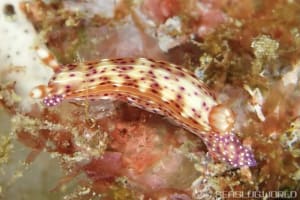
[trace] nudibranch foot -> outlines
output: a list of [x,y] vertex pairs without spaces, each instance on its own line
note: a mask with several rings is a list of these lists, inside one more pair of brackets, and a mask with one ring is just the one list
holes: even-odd
[[251,149],[241,144],[239,140],[235,135],[231,133],[229,134],[224,134],[222,135],[215,133],[209,135],[209,137],[205,138],[203,138],[205,143],[213,157],[217,158],[219,160],[226,162],[232,166],[232,167],[237,168],[248,166],[249,167],[256,166],[257,164],[253,153]]

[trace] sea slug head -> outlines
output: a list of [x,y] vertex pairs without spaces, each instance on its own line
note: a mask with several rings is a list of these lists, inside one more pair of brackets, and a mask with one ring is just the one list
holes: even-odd
[[44,85],[39,85],[31,90],[30,95],[32,98],[37,99],[43,99],[43,103],[47,106],[54,106],[60,103],[63,99],[63,95],[57,94],[52,94],[53,90],[52,88]]
[[60,103],[66,96],[74,91],[83,85],[84,79],[83,73],[79,71],[65,69],[58,72],[51,78],[47,86],[45,85],[40,85],[32,89],[31,93],[30,94],[31,97],[37,99],[43,99],[43,103],[47,106],[54,106]]

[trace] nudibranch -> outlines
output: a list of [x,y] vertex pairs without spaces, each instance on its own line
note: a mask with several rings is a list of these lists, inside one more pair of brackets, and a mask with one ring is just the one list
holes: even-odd
[[49,58],[45,57],[46,61],[51,62],[55,73],[47,86],[43,85],[37,87],[32,90],[31,95],[34,98],[43,98],[43,101],[46,106],[54,106],[64,100],[108,99],[121,100],[139,108],[165,116],[173,120],[179,125],[202,138],[212,156],[222,161],[226,162],[235,168],[247,166],[256,166],[256,161],[250,148],[243,145],[232,131],[235,121],[233,112],[226,106],[218,103],[215,97],[209,90],[204,83],[199,80],[190,72],[183,67],[166,62],[143,58],[130,58],[108,59],[92,62],[86,62],[75,64],[68,64],[60,67]]

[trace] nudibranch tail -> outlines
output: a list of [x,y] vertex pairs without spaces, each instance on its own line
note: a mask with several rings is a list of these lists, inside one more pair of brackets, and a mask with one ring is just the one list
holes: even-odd
[[232,166],[232,167],[236,168],[248,166],[249,167],[256,166],[257,164],[253,153],[251,149],[241,144],[241,143],[237,137],[233,134],[231,133],[222,135],[215,133],[212,134],[208,135],[208,137],[204,137],[203,139],[208,149],[212,156],[217,158],[219,160],[226,162]]

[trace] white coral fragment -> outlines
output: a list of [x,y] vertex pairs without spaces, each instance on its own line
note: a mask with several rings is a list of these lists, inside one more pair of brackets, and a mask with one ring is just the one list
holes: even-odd
[[245,85],[244,88],[249,94],[251,96],[251,100],[248,105],[250,110],[250,111],[255,112],[257,116],[261,121],[265,121],[265,117],[262,111],[262,106],[264,102],[264,99],[260,90],[259,89],[259,88],[252,89],[247,85]]

